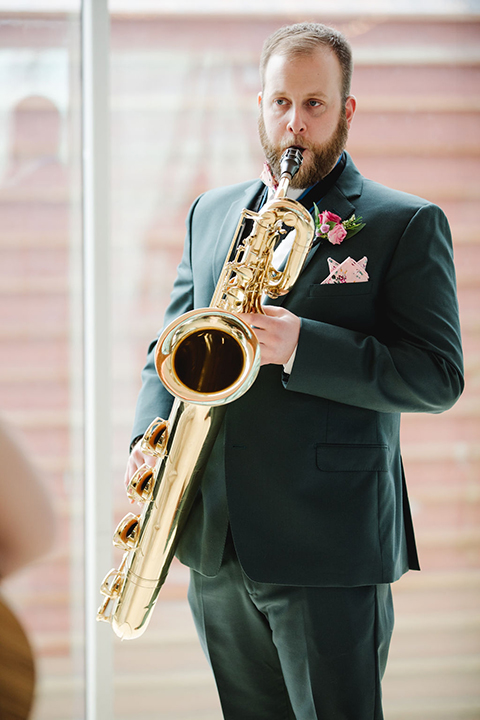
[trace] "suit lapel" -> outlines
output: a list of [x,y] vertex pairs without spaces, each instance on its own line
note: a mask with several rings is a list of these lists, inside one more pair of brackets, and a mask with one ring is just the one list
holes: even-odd
[[[363,183],[363,179],[354,164],[349,155],[347,153],[347,163],[340,177],[337,182],[325,196],[314,201],[317,205],[320,213],[327,210],[332,212],[339,216],[343,221],[349,219],[355,212],[354,200],[361,195]],[[304,267],[305,268],[315,255],[321,243],[317,243],[308,254]],[[313,207],[308,207],[309,211],[313,212]]]
[[[343,171],[336,184],[326,193],[324,197],[312,198],[307,209],[313,214],[313,202],[316,203],[320,212],[328,210],[338,215],[343,221],[351,217],[355,212],[354,200],[361,195],[363,183],[363,178],[358,171],[347,152],[347,162]],[[323,243],[317,243],[310,251],[307,257],[301,273],[295,287],[301,286],[302,277],[302,273],[318,252]],[[266,299],[267,304],[271,304],[282,305],[289,295],[285,295],[275,300]]]
[[[316,202],[320,212],[328,210],[338,215],[344,220],[350,218],[355,212],[354,200],[361,195],[363,179],[347,152],[347,160],[346,165],[336,184],[323,198],[314,199],[310,202]],[[229,248],[243,209],[251,207],[263,186],[262,181],[252,183],[238,199],[232,203],[226,213],[215,243],[213,255],[212,269],[213,283],[215,288],[219,276],[224,265]],[[312,248],[307,257],[304,268],[311,262],[318,250],[320,243]],[[266,300],[275,304],[281,304],[285,296],[274,301]],[[313,211],[311,206],[308,210]]]

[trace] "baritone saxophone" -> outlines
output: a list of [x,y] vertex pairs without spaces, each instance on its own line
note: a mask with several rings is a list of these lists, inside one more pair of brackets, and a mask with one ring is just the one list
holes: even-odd
[[[133,476],[127,489],[128,497],[144,505],[140,515],[128,514],[116,528],[113,543],[125,551],[119,568],[110,571],[102,583],[101,592],[105,598],[96,618],[111,623],[115,633],[122,639],[134,639],[144,632],[167,574],[225,412],[226,405],[243,395],[253,384],[260,366],[259,344],[252,329],[238,317],[239,313],[262,312],[262,297],[276,298],[289,292],[301,272],[314,236],[314,223],[310,214],[303,205],[286,197],[289,184],[302,162],[302,150],[289,147],[282,156],[280,181],[273,198],[257,213],[247,209],[243,211],[209,308],[191,310],[175,320],[160,335],[156,347],[155,364],[160,379],[175,399],[168,421],[158,418],[150,425],[141,441],[142,451],[156,457],[155,468],[144,464]],[[273,266],[273,250],[290,228],[295,230],[294,242],[281,271]],[[247,238],[241,239],[248,231],[247,222],[252,226]]]

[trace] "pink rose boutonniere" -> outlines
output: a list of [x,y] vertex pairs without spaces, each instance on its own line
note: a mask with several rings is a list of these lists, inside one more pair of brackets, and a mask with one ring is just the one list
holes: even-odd
[[354,213],[348,220],[342,221],[339,216],[329,211],[324,211],[320,213],[316,204],[314,202],[314,216],[316,231],[316,237],[322,238],[326,238],[334,245],[339,244],[346,238],[352,237],[365,227],[365,223],[360,222],[362,218],[357,218]]

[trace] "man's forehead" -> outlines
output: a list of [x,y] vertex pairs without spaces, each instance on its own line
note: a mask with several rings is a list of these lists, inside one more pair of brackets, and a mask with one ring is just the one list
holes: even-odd
[[[276,52],[271,55],[265,68],[264,90],[275,92],[282,89],[281,85],[286,82],[294,82],[297,86],[313,92],[326,94],[331,83],[341,82],[341,69],[339,61],[335,54],[330,48],[320,46],[312,50]],[[298,71],[301,64],[301,72]]]

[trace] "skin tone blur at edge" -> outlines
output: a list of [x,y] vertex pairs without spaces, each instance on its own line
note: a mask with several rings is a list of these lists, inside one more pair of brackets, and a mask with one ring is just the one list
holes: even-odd
[[55,539],[56,525],[52,501],[37,470],[31,463],[23,450],[20,439],[0,417],[0,456],[2,460],[0,475],[0,503],[3,513],[2,522],[0,526],[0,578],[8,576],[47,553],[52,548]]

